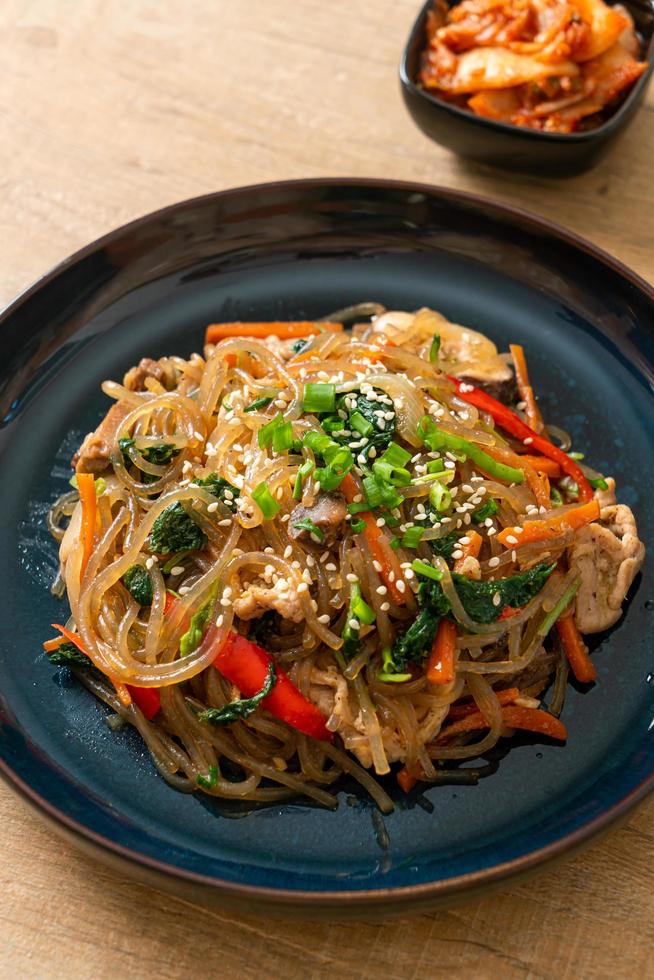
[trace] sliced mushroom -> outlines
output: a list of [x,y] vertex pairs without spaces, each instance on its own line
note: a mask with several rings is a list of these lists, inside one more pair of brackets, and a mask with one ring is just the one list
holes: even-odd
[[309,507],[299,506],[292,511],[288,524],[289,534],[293,539],[304,540],[310,537],[310,531],[303,528],[297,528],[296,524],[304,520],[309,520],[324,534],[324,544],[331,545],[337,540],[342,533],[347,514],[347,509],[344,497],[339,493],[320,493],[314,504]]

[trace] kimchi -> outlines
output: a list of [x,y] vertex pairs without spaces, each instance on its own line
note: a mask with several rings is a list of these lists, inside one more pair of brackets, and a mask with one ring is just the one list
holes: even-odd
[[644,72],[647,64],[639,59],[639,42],[630,13],[621,5],[609,6],[601,0],[466,0],[450,8],[443,0],[436,0],[427,17],[427,46],[422,56],[419,81],[424,89],[454,104],[489,119],[548,132],[571,133],[600,125],[611,107]]

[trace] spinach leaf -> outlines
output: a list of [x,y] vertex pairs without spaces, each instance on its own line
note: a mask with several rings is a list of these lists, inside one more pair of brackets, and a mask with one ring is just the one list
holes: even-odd
[[153,588],[152,581],[147,569],[139,564],[129,567],[122,577],[123,583],[134,599],[142,606],[148,606],[152,604],[153,596]]
[[[368,460],[371,448],[376,450],[376,456],[380,455],[389,445],[396,430],[397,418],[394,407],[375,401],[370,400],[360,392],[350,392],[339,397],[337,401],[337,410],[347,412],[347,419],[340,419],[340,426],[353,434],[347,436],[337,435],[330,431],[331,438],[343,445],[348,445],[352,441],[360,441],[361,437],[356,424],[351,420],[358,414],[373,428],[367,436],[368,442],[362,447],[354,452],[355,456],[363,455]],[[381,425],[379,417],[374,413],[381,410],[393,413],[393,419],[384,419]],[[347,402],[355,398],[355,405],[350,408]],[[330,416],[330,426],[332,425],[332,417]]]
[[76,647],[73,643],[66,641],[54,650],[49,652],[48,656],[50,663],[56,666],[76,666],[87,667],[91,666],[91,662],[89,658]]
[[450,606],[438,582],[427,580],[421,583],[418,593],[418,601],[421,608],[419,614],[409,628],[395,640],[392,650],[392,661],[397,674],[405,671],[409,663],[421,663],[430,651],[440,620],[449,612]]
[[182,551],[192,551],[201,550],[206,544],[206,537],[201,529],[187,513],[181,503],[177,501],[165,509],[156,519],[152,527],[150,551],[160,554],[166,554]]
[[452,532],[440,538],[430,540],[428,543],[434,554],[443,558],[447,561],[451,561],[453,551],[459,538],[459,532]]
[[268,671],[264,684],[260,691],[250,698],[237,700],[229,703],[220,708],[210,708],[199,713],[197,717],[199,721],[219,725],[232,723],[238,720],[248,718],[257,708],[261,702],[270,694],[277,680],[277,672],[275,663],[272,659],[269,664]]
[[[150,463],[157,465],[164,465],[170,462],[173,458],[179,454],[180,449],[173,444],[164,443],[137,450]],[[132,465],[132,461],[127,451],[130,448],[135,446],[135,440],[132,438],[125,437],[118,440],[118,444],[123,456],[124,461],[126,466]]]
[[[236,512],[236,500],[240,495],[240,490],[222,477],[220,477],[215,473],[211,473],[207,477],[195,479],[194,484],[205,488],[213,495],[224,503],[232,512]],[[225,494],[227,490],[231,496]]]
[[217,766],[210,766],[206,776],[200,774],[196,778],[197,785],[206,789],[212,789],[216,784],[218,779],[219,773]]
[[[543,562],[520,574],[502,579],[483,581],[475,581],[456,573],[452,575],[456,590],[466,611],[471,618],[480,623],[491,623],[497,619],[505,606],[520,608],[529,602],[543,587],[556,565]],[[500,597],[499,603],[493,604],[493,598],[498,593]]]
[[303,352],[309,345],[309,341],[305,339],[300,338],[295,340],[291,346],[291,351],[296,354]]

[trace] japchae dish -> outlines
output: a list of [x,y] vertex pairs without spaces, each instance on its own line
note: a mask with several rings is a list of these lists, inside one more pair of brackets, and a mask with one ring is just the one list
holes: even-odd
[[419,81],[426,90],[447,101],[489,119],[547,132],[570,133],[600,126],[617,101],[645,71],[647,64],[639,59],[640,45],[631,15],[623,5],[609,6],[601,0],[465,0],[451,7],[443,0],[436,0],[427,18],[427,45],[423,53]]
[[48,522],[60,545],[60,576],[53,589],[70,601],[71,617],[44,646],[54,664],[70,666],[82,683],[111,708],[109,727],[132,725],[139,731],[160,774],[177,789],[248,801],[277,801],[301,795],[332,808],[338,779],[346,772],[362,784],[385,812],[394,804],[376,777],[393,771],[405,792],[417,782],[473,782],[478,773],[466,765],[518,730],[563,742],[567,735],[561,716],[569,672],[585,684],[596,677],[583,636],[612,626],[645,554],[630,508],[616,502],[614,479],[589,469],[563,430],[542,421],[521,346],[501,355],[489,339],[432,311],[390,312],[369,302],[316,322],[220,323],[208,327],[203,355],[142,360],[122,381],[101,385],[113,404],[97,430],[86,437],[74,459],[73,489],[54,504]]

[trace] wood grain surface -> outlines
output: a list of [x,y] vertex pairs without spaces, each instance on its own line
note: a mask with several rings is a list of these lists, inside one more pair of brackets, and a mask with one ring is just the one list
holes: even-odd
[[[5,303],[45,270],[93,238],[138,215],[185,197],[252,182],[304,176],[371,176],[413,179],[469,189],[526,207],[562,223],[613,253],[650,281],[654,280],[654,93],[650,95],[635,124],[603,164],[584,177],[559,182],[508,174],[464,163],[420,135],[405,112],[398,91],[397,64],[418,0],[86,0],[2,0],[0,7],[0,304]],[[382,923],[298,924],[244,918],[198,907],[122,879],[55,838],[5,787],[0,787],[0,976],[25,978],[194,977],[427,978],[451,975],[478,978],[641,978],[654,976],[654,800],[643,806],[626,825],[560,869],[455,910]]]

